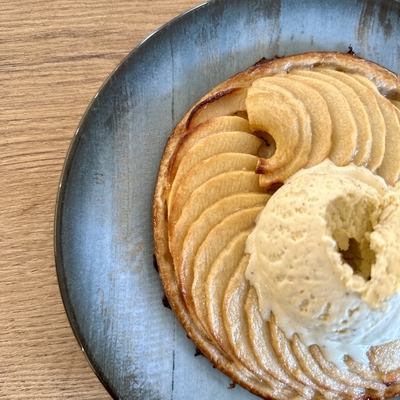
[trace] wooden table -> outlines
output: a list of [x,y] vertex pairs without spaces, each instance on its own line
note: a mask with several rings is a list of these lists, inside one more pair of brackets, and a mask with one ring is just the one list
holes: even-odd
[[68,322],[60,295],[56,275],[53,247],[53,228],[56,197],[61,170],[70,141],[84,111],[102,83],[125,56],[154,30],[184,11],[198,4],[201,0],[3,0],[0,4],[0,399],[106,399],[110,398],[89,366],[76,341]]

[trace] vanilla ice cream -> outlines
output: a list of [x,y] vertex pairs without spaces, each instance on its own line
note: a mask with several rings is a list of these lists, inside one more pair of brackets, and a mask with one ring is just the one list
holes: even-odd
[[318,344],[327,358],[339,362],[345,353],[359,361],[363,361],[367,348],[400,338],[400,192],[386,185],[383,180],[366,169],[354,166],[338,167],[327,160],[316,167],[299,171],[288,180],[271,198],[259,216],[256,226],[247,241],[246,250],[250,255],[250,261],[246,271],[246,277],[257,290],[262,317],[268,321],[271,310],[275,314],[279,326],[289,339],[296,331],[305,345]]

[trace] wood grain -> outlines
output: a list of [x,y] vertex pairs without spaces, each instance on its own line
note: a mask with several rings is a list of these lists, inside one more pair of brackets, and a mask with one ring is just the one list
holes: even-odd
[[150,33],[182,12],[198,4],[199,0],[132,0],[57,0],[53,1],[31,0],[2,0],[0,9],[0,399],[109,399],[109,396],[89,366],[74,337],[65,314],[57,283],[53,249],[53,224],[56,196],[61,170],[70,141],[82,115],[101,84],[125,56]]

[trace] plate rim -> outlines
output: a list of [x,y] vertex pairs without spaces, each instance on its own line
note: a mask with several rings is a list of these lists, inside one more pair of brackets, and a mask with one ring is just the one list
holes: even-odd
[[53,217],[53,249],[57,281],[64,309],[70,326],[73,332],[75,338],[90,367],[103,386],[113,399],[119,399],[116,390],[108,380],[104,373],[100,369],[93,358],[83,335],[80,331],[79,326],[74,309],[71,303],[64,270],[62,236],[62,220],[66,188],[74,156],[79,144],[80,139],[83,133],[82,127],[86,121],[97,100],[109,86],[113,77],[121,71],[127,63],[151,41],[172,25],[177,23],[188,15],[199,9],[207,7],[212,1],[208,0],[201,3],[181,13],[159,27],[142,40],[131,50],[128,53],[109,74],[97,90],[82,115],[71,139],[64,160],[60,176],[57,190],[55,207]]

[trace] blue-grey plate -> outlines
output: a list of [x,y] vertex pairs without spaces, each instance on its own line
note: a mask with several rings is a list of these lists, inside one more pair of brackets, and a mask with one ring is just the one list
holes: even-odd
[[400,3],[393,0],[222,0],[207,2],[171,21],[133,50],[107,80],[89,106],[73,139],[62,174],[56,213],[55,242],[57,272],[64,304],[73,330],[89,362],[113,398],[151,400],[164,399],[250,399],[255,397],[239,387],[228,390],[230,380],[212,367],[204,357],[194,357],[195,348],[169,310],[162,306],[163,290],[156,271],[153,267],[152,196],[161,157],[169,133],[191,105],[218,83],[235,73],[248,67],[263,57],[269,58],[308,51],[347,51],[350,44],[357,54],[377,62],[400,73]]

